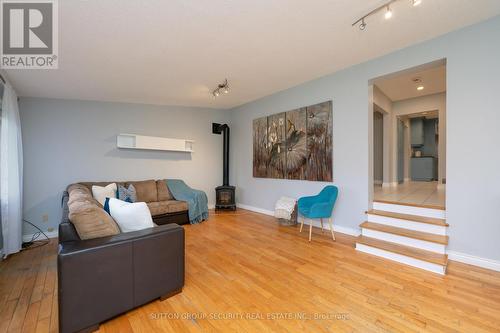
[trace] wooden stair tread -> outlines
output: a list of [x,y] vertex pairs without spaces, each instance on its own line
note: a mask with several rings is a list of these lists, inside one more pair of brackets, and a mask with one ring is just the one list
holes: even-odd
[[414,221],[422,223],[431,224],[435,225],[448,227],[449,226],[445,221],[445,219],[435,218],[422,216],[391,212],[380,210],[370,210],[365,213],[376,215],[406,220],[410,221]]
[[401,228],[370,222],[365,222],[360,225],[360,227],[373,230],[397,235],[415,239],[446,245],[448,244],[448,236],[440,235],[417,231]]
[[364,245],[374,247],[383,250],[414,258],[420,260],[440,265],[445,266],[447,265],[448,257],[446,254],[441,254],[419,249],[398,244],[380,240],[364,236],[358,236],[356,242]]
[[374,200],[374,202],[397,205],[406,206],[416,207],[420,208],[424,208],[440,210],[446,210],[446,207],[441,205],[423,204],[418,204],[402,202],[398,201],[382,200]]

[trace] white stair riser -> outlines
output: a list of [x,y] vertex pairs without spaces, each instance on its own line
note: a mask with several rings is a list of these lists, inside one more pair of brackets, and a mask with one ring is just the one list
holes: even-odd
[[422,269],[436,273],[441,275],[445,275],[446,267],[444,266],[420,260],[410,257],[387,251],[376,248],[362,244],[356,243],[356,250],[377,256],[381,257],[401,263]]
[[417,207],[404,205],[383,203],[379,202],[373,202],[373,210],[380,210],[390,212],[405,214],[422,216],[429,217],[445,219],[446,218],[446,214],[445,210]]
[[435,234],[440,235],[446,235],[446,227],[442,226],[425,223],[400,219],[384,216],[373,214],[367,214],[367,221],[385,225],[407,229],[417,231]]
[[362,235],[368,237],[377,239],[402,245],[421,249],[429,251],[438,253],[445,254],[445,245],[440,244],[421,240],[393,234],[370,229],[362,228]]

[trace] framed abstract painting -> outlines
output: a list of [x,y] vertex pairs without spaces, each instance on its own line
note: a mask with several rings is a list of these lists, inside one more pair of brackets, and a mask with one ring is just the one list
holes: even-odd
[[253,176],[259,178],[290,179],[331,182],[333,178],[333,163],[332,102],[325,102],[253,120]]

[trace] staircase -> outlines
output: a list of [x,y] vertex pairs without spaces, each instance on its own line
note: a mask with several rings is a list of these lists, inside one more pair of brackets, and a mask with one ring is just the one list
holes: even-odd
[[374,201],[373,209],[367,212],[367,221],[360,225],[362,233],[357,239],[356,246],[357,250],[444,275],[446,271],[447,262],[446,247],[448,243],[446,216],[445,210],[435,207],[408,205],[392,202]]

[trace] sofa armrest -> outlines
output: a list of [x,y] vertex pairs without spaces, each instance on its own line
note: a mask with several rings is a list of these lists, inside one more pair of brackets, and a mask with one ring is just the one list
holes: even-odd
[[64,223],[60,223],[58,229],[58,233],[59,243],[73,242],[80,241],[79,235],[78,234],[74,226],[71,222],[62,222]]
[[184,229],[174,223],[143,230],[95,239],[65,242],[59,244],[58,261],[58,277],[59,323],[61,332],[76,332],[98,324],[108,319],[154,299],[170,294],[181,289],[184,284]]
[[184,232],[183,228],[175,224],[171,224],[167,225],[157,226],[154,227],[132,232],[122,233],[116,235],[72,242],[66,242],[60,245],[58,254],[63,256],[76,254],[82,252],[91,251],[95,251],[99,249],[115,245],[125,242],[125,243],[139,239],[151,237],[155,235],[167,233]]

